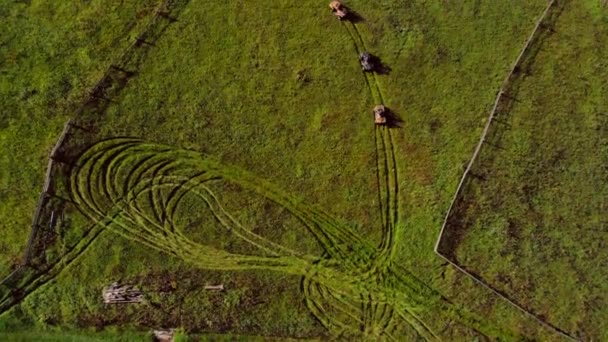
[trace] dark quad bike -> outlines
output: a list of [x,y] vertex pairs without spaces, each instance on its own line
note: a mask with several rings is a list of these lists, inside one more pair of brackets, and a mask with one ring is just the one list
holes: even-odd
[[377,69],[378,65],[377,64],[377,58],[367,52],[362,52],[359,57],[359,61],[363,70],[364,71],[371,72]]

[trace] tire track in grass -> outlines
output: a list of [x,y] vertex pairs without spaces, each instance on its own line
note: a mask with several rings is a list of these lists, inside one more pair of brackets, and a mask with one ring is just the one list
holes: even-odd
[[[350,228],[316,207],[304,205],[300,198],[289,195],[266,181],[243,170],[223,165],[199,153],[127,138],[108,139],[92,146],[81,155],[70,177],[71,196],[78,209],[95,224],[92,231],[100,233],[110,230],[132,241],[171,255],[202,269],[225,270],[264,270],[301,276],[305,301],[310,311],[323,325],[337,336],[347,338],[355,336],[394,339],[393,332],[399,322],[407,323],[423,338],[433,340],[439,337],[422,319],[420,313],[431,310],[445,318],[458,320],[489,336],[509,339],[510,335],[500,331],[467,313],[450,306],[441,295],[406,271],[391,266],[391,261],[397,242],[399,222],[399,191],[397,163],[393,137],[388,127],[375,126],[375,142],[380,214],[382,221],[383,238],[379,247],[366,242]],[[222,207],[220,199],[207,185],[212,180],[236,184],[283,207],[302,222],[326,252],[320,257],[307,255],[288,249],[260,236],[243,226]],[[188,239],[177,222],[180,205],[186,198],[194,198],[201,201],[222,228],[264,253],[260,255],[231,253]],[[385,103],[376,74],[363,74],[374,102]],[[344,22],[358,53],[365,49],[365,44],[356,25]],[[95,237],[84,241],[72,255],[80,255]],[[56,276],[66,264],[53,270]],[[35,289],[40,282],[31,282],[30,288]]]
[[[136,72],[139,68],[140,63],[147,54],[149,47],[154,45],[172,22],[176,21],[176,19],[187,4],[188,0],[163,0],[158,5],[153,15],[134,41],[123,52],[106,71],[84,100],[83,104],[78,108],[70,126],[79,129],[91,128],[103,114],[107,106],[107,101],[112,99],[124,88],[128,81]],[[58,264],[67,265],[76,258],[67,254],[54,261],[40,263],[36,261],[33,262],[28,250],[25,257],[26,263],[21,267],[25,270],[19,274],[16,286],[11,285],[7,286],[7,291],[0,292],[0,314],[4,313],[13,306],[21,301],[31,292],[29,284],[21,285],[25,282],[34,283],[40,282],[45,283],[56,276],[50,273]],[[59,161],[53,158],[56,151],[70,145],[62,134],[48,159],[65,164],[65,160]],[[64,176],[54,173],[51,162],[47,171],[47,176],[44,191],[48,190],[47,185],[52,181],[51,176],[58,177]],[[40,219],[37,212],[33,220],[38,223],[34,225],[30,239],[34,237]],[[66,253],[70,253],[83,241],[76,241]],[[78,141],[76,149],[83,148],[83,142]],[[90,234],[85,236],[97,237],[97,234]],[[45,202],[39,202],[39,209]],[[91,241],[87,241],[86,246],[90,245]],[[42,254],[44,249],[36,252]],[[12,281],[10,276],[5,280]]]
[[[246,172],[223,166],[191,151],[183,151],[134,139],[112,139],[93,146],[82,155],[70,178],[73,199],[80,210],[96,224],[93,231],[101,233],[107,228],[129,239],[174,256],[202,268],[222,270],[270,270],[303,276],[303,290],[307,305],[311,311],[328,329],[343,336],[362,335],[391,338],[397,317],[405,316],[414,329],[422,329],[414,313],[422,309],[429,298],[438,298],[438,294],[427,288],[407,273],[396,273],[390,268],[379,270],[373,267],[376,257],[374,248],[361,239],[347,227],[342,225],[320,210],[302,205],[300,200],[286,194],[262,180]],[[204,184],[216,180],[234,182],[280,204],[300,218],[323,243],[327,253],[321,258],[297,254],[275,244],[241,226],[222,207],[217,197]],[[272,252],[272,258],[250,255],[236,255],[198,244],[188,239],[176,225],[174,217],[183,198],[192,195],[203,199],[216,219],[226,228],[257,248]],[[47,275],[56,275],[65,267],[63,263]],[[68,255],[79,254],[88,246],[84,244],[75,252]],[[159,216],[151,212],[159,209],[164,213]],[[153,198],[147,195],[154,191],[159,195]],[[36,282],[29,285],[34,289],[40,284]],[[396,281],[401,283],[397,290],[393,285]],[[151,205],[150,200],[163,202]]]
[[[383,222],[383,237],[380,246],[382,257],[379,263],[384,264],[389,263],[394,255],[399,223],[399,189],[398,170],[395,153],[395,147],[390,127],[382,125],[375,125],[375,134],[377,173],[379,188],[384,190],[379,191],[379,196],[382,198],[380,206],[381,219]],[[349,21],[342,22],[352,41],[358,56],[364,51],[369,51],[356,24]],[[382,93],[377,73],[363,73],[364,77],[370,91],[372,98],[376,104],[386,104]]]
[[[462,318],[451,309],[438,293],[408,273],[383,264],[381,251],[362,239],[346,225],[340,223],[321,210],[304,204],[299,198],[289,195],[262,179],[243,170],[223,165],[216,161],[199,153],[148,143],[133,139],[118,138],[100,142],[85,152],[71,177],[74,201],[83,214],[101,227],[115,232],[126,238],[161,252],[168,252],[176,257],[203,269],[226,270],[265,270],[301,276],[306,305],[321,324],[337,335],[348,337],[360,336],[393,338],[392,333],[398,322],[407,323],[422,336],[433,338],[435,333],[420,319],[419,313],[432,307],[450,319]],[[280,205],[300,219],[325,250],[325,255],[318,257],[293,251],[254,233],[242,225],[224,209],[218,196],[207,185],[212,181],[238,185]],[[176,215],[184,198],[199,198],[221,227],[264,254],[235,254],[192,241],[183,232],[176,220]],[[498,335],[492,328],[473,320],[465,321],[492,336]],[[97,179],[111,180],[103,183]]]
[[20,287],[12,289],[11,294],[0,300],[0,313],[4,314],[10,309],[42,286],[48,283],[54,279],[67,267],[80,257],[95,240],[103,233],[103,229],[99,225],[94,225],[92,229],[88,231],[84,237],[70,249],[68,249],[63,257],[52,264],[41,274],[35,274],[33,279],[26,284]]
[[[390,128],[383,126],[375,125],[375,132],[374,136],[376,161],[376,173],[378,185],[379,207],[382,224],[382,238],[379,246],[380,252],[374,266],[376,268],[385,268],[390,264],[394,255],[396,243],[395,239],[398,232],[398,222],[399,216],[398,209],[399,205],[398,182],[398,173],[396,165],[395,149],[391,135]],[[377,104],[385,104],[384,97],[381,91],[376,73],[371,74],[363,72],[363,75],[373,100]],[[350,36],[358,56],[364,51],[369,51],[355,23],[348,21],[343,24]],[[392,319],[392,314],[388,321]]]

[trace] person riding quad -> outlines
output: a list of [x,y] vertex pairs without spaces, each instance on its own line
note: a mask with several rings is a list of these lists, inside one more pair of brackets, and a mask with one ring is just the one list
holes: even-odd
[[376,67],[373,56],[370,53],[366,52],[362,52],[359,57],[359,61],[363,70],[366,71],[374,71]]
[[374,118],[375,124],[380,125],[386,124],[387,120],[386,113],[386,109],[384,105],[378,105],[373,108]]
[[330,8],[336,17],[341,20],[346,18],[348,14],[348,10],[347,9],[340,1],[334,0],[329,5]]

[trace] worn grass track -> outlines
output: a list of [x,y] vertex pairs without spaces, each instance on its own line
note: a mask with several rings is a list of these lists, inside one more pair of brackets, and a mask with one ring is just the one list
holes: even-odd
[[[380,213],[382,221],[384,234],[380,246],[381,256],[386,262],[394,253],[394,249],[396,245],[397,229],[399,222],[399,183],[398,176],[399,172],[397,164],[395,145],[390,126],[380,125],[376,125],[374,138],[377,168],[377,177]],[[357,27],[356,23],[346,20],[343,24],[353,43],[357,56],[364,51],[369,51]],[[378,104],[385,104],[377,74],[364,72],[363,75],[373,100]]]
[[[392,337],[391,333],[396,321],[406,322],[426,339],[434,340],[439,336],[420,316],[428,310],[437,310],[447,319],[455,319],[488,336],[505,337],[504,333],[450,305],[443,297],[410,274],[392,264],[389,250],[395,246],[388,237],[384,237],[385,244],[375,247],[363,239],[351,229],[321,210],[307,205],[297,196],[290,195],[262,179],[241,169],[223,165],[212,158],[193,151],[183,150],[130,138],[114,138],[97,143],[81,156],[72,174],[70,183],[74,202],[87,217],[98,225],[155,250],[166,252],[200,268],[216,270],[264,270],[301,276],[303,292],[309,309],[333,334],[344,336]],[[218,182],[229,183],[250,190],[283,207],[300,220],[323,248],[325,253],[321,257],[304,253],[281,246],[253,232],[238,222],[223,206],[219,195],[212,191],[210,185]],[[258,254],[241,254],[224,251],[205,243],[196,242],[187,236],[179,225],[176,213],[184,201],[196,201],[210,212],[219,224],[237,238],[249,244]],[[392,226],[395,212],[387,217],[386,226]],[[391,235],[397,229],[389,229],[384,234]]]

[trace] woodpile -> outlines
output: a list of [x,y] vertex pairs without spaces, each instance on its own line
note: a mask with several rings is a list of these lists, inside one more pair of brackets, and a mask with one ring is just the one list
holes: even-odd
[[103,299],[105,304],[114,304],[135,303],[139,303],[143,301],[143,296],[142,292],[138,289],[131,285],[121,285],[115,282],[108,286],[103,289]]
[[153,333],[154,337],[154,341],[161,342],[173,342],[174,335],[174,331],[175,330],[172,329],[168,330],[154,330]]

